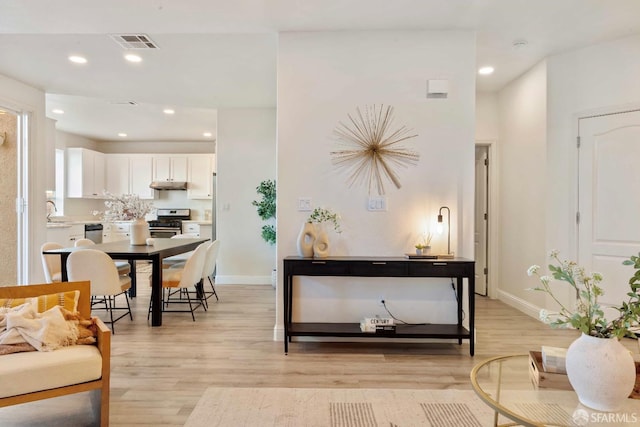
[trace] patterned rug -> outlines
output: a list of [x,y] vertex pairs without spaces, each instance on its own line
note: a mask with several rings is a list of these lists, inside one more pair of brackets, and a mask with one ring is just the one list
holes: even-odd
[[185,427],[234,426],[277,426],[368,427],[384,426],[389,427],[424,426],[440,427],[481,427],[493,425],[494,412],[478,398],[473,391],[453,390],[360,389],[313,389],[291,388],[208,388],[203,395],[186,422]]

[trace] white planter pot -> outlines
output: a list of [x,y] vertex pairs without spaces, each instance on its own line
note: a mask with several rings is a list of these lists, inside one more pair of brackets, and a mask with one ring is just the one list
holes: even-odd
[[580,401],[584,405],[595,410],[609,412],[618,410],[633,389],[636,377],[634,360],[629,351],[615,338],[607,339],[594,337],[584,334],[569,346],[566,357],[566,367],[568,378]]
[[148,224],[144,218],[139,218],[132,222],[130,226],[130,245],[147,245],[147,239],[150,238],[150,234]]

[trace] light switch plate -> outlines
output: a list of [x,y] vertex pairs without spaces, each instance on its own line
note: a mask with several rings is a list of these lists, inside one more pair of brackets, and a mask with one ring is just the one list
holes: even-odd
[[368,201],[367,208],[370,211],[387,211],[387,202],[386,197],[369,197]]
[[299,197],[298,200],[298,211],[311,211],[311,198],[307,197]]

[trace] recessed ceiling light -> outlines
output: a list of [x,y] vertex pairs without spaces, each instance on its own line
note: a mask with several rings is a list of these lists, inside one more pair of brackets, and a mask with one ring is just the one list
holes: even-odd
[[127,61],[131,62],[138,63],[142,61],[142,59],[139,55],[133,54],[127,54],[124,56]]
[[64,114],[64,111],[61,109],[52,109],[52,113],[57,114]]
[[87,63],[87,59],[81,56],[73,55],[72,55],[67,58],[70,60],[70,61],[78,64],[83,64]]
[[175,114],[175,110],[168,108],[167,108],[163,110],[164,113],[168,115],[170,115]]
[[127,134],[125,133],[120,132],[122,133],[118,133],[118,136],[122,138],[128,137],[127,136]]
[[489,75],[493,73],[494,72],[494,68],[490,66],[483,66],[485,67],[481,67],[478,71],[479,74],[484,75]]
[[212,135],[212,133],[210,132],[204,132],[203,135],[205,137],[211,137]]

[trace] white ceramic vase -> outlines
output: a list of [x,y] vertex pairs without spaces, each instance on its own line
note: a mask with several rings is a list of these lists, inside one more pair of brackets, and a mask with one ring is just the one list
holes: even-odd
[[150,234],[148,224],[144,218],[138,218],[131,223],[130,228],[130,245],[147,245],[147,239],[150,238]]
[[629,351],[615,338],[610,339],[593,337],[582,333],[580,338],[576,339],[567,350],[566,359],[566,367],[568,378],[581,403],[586,406],[595,410],[609,412],[618,410],[633,389],[636,377],[634,360]]
[[313,257],[314,254],[313,249],[313,245],[316,238],[316,232],[315,228],[313,224],[308,222],[304,222],[298,237],[297,244],[297,248],[299,256],[304,257]]
[[330,245],[328,235],[324,227],[320,226],[320,230],[318,232],[315,240],[313,244],[313,256],[317,258],[325,258],[329,256],[330,250]]

